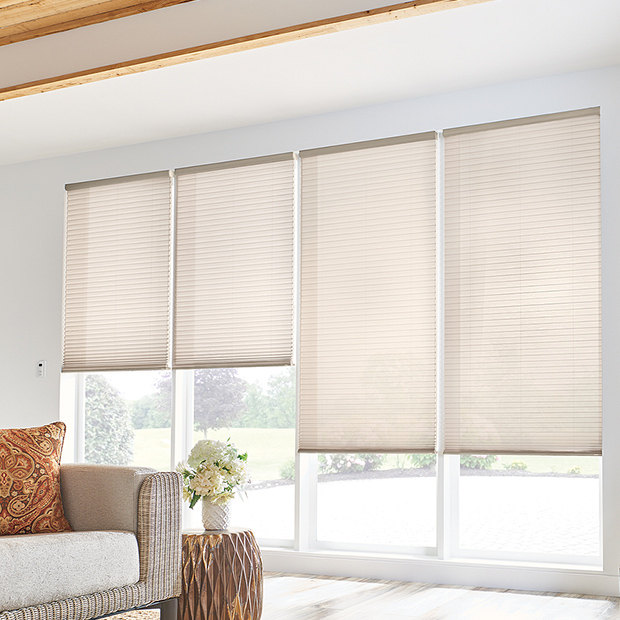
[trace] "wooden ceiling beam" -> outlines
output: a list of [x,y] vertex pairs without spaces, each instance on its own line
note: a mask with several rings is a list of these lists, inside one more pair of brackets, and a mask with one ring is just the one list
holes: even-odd
[[154,10],[187,2],[192,0],[105,0],[93,3],[87,0],[0,0],[0,46],[10,44],[116,19]]
[[141,72],[269,46],[352,29],[436,12],[444,10],[488,2],[493,0],[413,0],[398,4],[302,24],[232,39],[174,51],[58,76],[6,87],[0,89],[0,101],[59,89]]

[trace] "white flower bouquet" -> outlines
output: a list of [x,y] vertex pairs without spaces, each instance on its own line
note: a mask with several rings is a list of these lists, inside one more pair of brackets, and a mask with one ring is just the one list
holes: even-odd
[[193,508],[200,498],[204,498],[216,505],[221,505],[225,504],[234,497],[236,488],[248,482],[249,478],[246,465],[247,453],[240,454],[229,439],[226,443],[212,440],[202,440],[196,443],[190,453],[186,462],[179,463],[176,470],[183,475],[183,498],[191,503],[189,508]]

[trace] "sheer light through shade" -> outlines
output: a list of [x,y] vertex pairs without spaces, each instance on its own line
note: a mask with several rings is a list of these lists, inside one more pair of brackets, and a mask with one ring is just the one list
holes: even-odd
[[453,130],[445,132],[446,181],[445,390],[446,452],[450,453],[585,454],[600,455],[602,447],[601,346],[600,189],[599,128],[598,109]]
[[436,142],[434,133],[302,152],[300,403],[298,449],[310,452],[404,452],[413,450],[431,453],[435,448],[436,358],[435,299],[436,283],[435,206]]
[[153,370],[166,368],[168,364],[170,308],[170,251],[171,233],[170,218],[171,190],[169,172],[157,173],[67,186],[67,207],[63,353],[63,371]]
[[287,365],[292,363],[293,338],[294,214],[294,157],[288,154],[179,170],[177,174],[177,199],[173,368],[210,368]]

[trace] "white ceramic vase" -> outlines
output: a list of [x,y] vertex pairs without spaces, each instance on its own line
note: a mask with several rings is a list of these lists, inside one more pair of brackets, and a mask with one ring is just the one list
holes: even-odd
[[223,530],[227,530],[230,520],[230,502],[220,505],[214,504],[206,498],[202,498],[202,520],[205,530],[214,531]]

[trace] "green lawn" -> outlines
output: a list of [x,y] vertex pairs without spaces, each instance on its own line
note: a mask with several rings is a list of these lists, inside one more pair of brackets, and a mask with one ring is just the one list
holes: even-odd
[[538,473],[566,473],[577,467],[580,471],[575,473],[588,474],[599,474],[599,457],[577,456],[526,456],[502,455],[492,468],[501,470],[505,469],[504,465],[509,465],[515,461],[527,464],[527,471]]
[[[280,479],[280,469],[284,463],[295,458],[295,429],[272,429],[233,428],[209,431],[208,438],[224,441],[230,438],[240,452],[248,452],[248,468],[253,481],[264,480]],[[202,433],[195,433],[194,436],[196,441],[202,438]]]
[[[595,475],[599,475],[599,458],[586,456],[537,456],[525,455],[521,456],[509,455],[501,455],[491,468],[494,470],[505,470],[504,465],[511,465],[513,462],[524,463],[527,467],[525,471],[536,473],[566,473],[575,468],[579,468],[581,474]],[[405,455],[397,455],[389,454],[381,469],[389,469],[397,467],[410,467]]]
[[[240,452],[248,452],[248,466],[253,481],[279,479],[281,466],[294,459],[295,429],[270,429],[232,428],[209,431],[208,438],[224,441],[230,438]],[[505,470],[504,466],[517,461],[527,464],[527,471],[537,473],[567,473],[574,468],[579,468],[581,474],[599,474],[599,458],[579,456],[503,456],[493,465],[492,469]],[[134,456],[134,464],[152,467],[159,470],[169,470],[170,429],[141,429],[135,431]],[[390,454],[381,469],[389,469],[410,466],[405,456]],[[194,441],[202,440],[203,434],[197,431],[194,435]]]
[[[248,452],[248,467],[253,480],[268,480],[280,478],[280,467],[287,461],[294,458],[295,433],[294,429],[267,429],[231,428],[208,432],[208,438],[224,441],[230,438],[240,452]],[[170,447],[170,429],[141,429],[135,431],[134,454],[134,464],[151,467],[161,470],[167,470],[171,467],[169,461]],[[200,440],[204,435],[200,432],[194,432],[194,441]]]
[[139,466],[151,467],[161,471],[168,471],[170,468],[170,452],[171,436],[170,429],[160,428],[156,429],[139,429],[135,430],[134,443],[134,455],[133,464]]

